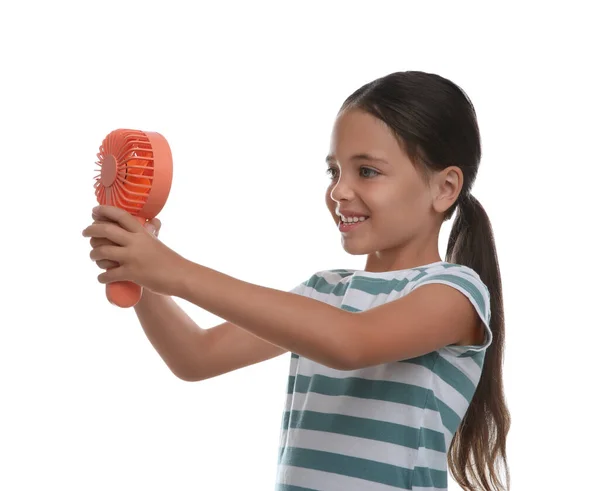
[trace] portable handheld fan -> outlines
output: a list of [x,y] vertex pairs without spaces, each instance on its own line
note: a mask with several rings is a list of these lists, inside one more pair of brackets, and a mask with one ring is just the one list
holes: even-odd
[[[167,140],[158,133],[127,129],[117,129],[108,134],[103,141],[97,154],[100,171],[95,178],[95,194],[99,204],[115,206],[125,210],[137,218],[139,222],[143,223],[156,217],[165,205],[171,188],[173,169],[172,154]],[[142,289],[135,283],[123,281],[106,284],[106,294],[108,301],[117,306],[125,308],[134,306],[141,299]]]

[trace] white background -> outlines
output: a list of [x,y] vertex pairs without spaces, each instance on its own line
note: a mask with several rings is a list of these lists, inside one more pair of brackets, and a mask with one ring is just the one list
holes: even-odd
[[[108,305],[81,231],[91,220],[96,153],[106,133],[121,127],[162,132],[172,147],[175,166],[173,189],[162,214],[162,240],[187,258],[253,283],[288,290],[319,269],[362,266],[364,258],[345,255],[324,204],[326,154],[335,113],[347,95],[366,82],[397,70],[422,70],[441,74],[464,88],[475,104],[482,133],[483,159],[474,192],[493,220],[504,283],[507,332],[505,374],[506,393],[513,419],[508,448],[514,490],[594,489],[599,456],[596,391],[598,327],[597,205],[599,169],[598,28],[589,2],[562,2],[562,9],[540,2],[503,2],[494,8],[458,2],[169,2],[3,2],[0,11],[1,284],[0,339],[0,490],[196,490],[271,489],[274,481],[281,413],[287,380],[288,356],[200,383],[186,383],[173,376],[146,339],[132,311]],[[218,324],[221,319],[181,302],[203,328]],[[446,224],[439,249],[444,252],[450,224]]]

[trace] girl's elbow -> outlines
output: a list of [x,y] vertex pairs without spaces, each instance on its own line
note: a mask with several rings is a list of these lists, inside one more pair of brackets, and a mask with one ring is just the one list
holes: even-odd
[[330,368],[332,368],[343,371],[350,371],[359,369],[363,367],[362,354],[360,349],[349,346],[341,347],[336,354],[332,358],[332,362]]

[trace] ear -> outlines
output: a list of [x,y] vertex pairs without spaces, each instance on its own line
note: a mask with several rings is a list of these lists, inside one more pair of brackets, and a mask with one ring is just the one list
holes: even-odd
[[463,174],[461,169],[456,166],[449,166],[435,175],[432,188],[433,196],[433,206],[436,212],[443,213],[451,207],[458,198],[463,186]]

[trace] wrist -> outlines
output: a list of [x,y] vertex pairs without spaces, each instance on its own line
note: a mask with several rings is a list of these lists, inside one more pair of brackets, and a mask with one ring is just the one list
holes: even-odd
[[170,296],[186,299],[187,295],[190,290],[192,281],[192,277],[198,265],[191,261],[180,256],[177,261],[171,272],[171,280],[167,286],[166,290],[167,290],[166,294]]

